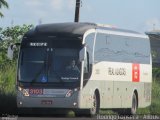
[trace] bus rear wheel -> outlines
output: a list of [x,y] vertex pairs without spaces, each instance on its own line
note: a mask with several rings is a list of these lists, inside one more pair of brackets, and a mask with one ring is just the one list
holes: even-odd
[[129,115],[135,115],[137,111],[138,106],[138,102],[137,99],[138,101],[136,94],[134,93],[132,97],[132,104],[131,108],[127,109],[125,113],[127,113]]
[[135,115],[137,110],[137,102],[138,104],[137,98],[135,92],[133,95],[132,102],[131,115]]

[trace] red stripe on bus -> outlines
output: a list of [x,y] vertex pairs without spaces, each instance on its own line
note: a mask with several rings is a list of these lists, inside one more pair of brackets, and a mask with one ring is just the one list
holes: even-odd
[[140,82],[140,65],[138,64],[132,64],[132,82]]

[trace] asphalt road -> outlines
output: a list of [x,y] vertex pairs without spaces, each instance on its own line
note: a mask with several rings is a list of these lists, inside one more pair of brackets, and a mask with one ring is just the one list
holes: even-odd
[[1,118],[1,120],[96,120],[98,119],[92,118],[62,118],[48,117],[20,117],[16,118]]
[[[148,115],[148,119],[146,116],[146,119],[145,118],[144,116],[124,116],[108,115],[98,115],[94,117],[90,118],[92,117],[84,117],[86,116],[78,117],[69,117],[62,115],[52,116],[54,115],[40,115],[42,116],[36,115],[38,116],[34,115],[20,115],[22,116],[14,115],[7,115],[9,116],[4,116],[0,117],[0,120],[146,120],[150,120]],[[160,120],[160,116],[150,116],[153,117],[154,120]]]

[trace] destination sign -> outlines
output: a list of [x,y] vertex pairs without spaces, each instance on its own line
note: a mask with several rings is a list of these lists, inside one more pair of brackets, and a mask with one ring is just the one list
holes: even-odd
[[46,47],[48,44],[45,42],[32,42],[28,45],[38,47],[44,47],[42,46]]

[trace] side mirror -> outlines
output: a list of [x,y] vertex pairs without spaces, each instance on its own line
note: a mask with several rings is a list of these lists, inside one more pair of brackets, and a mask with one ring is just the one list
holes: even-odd
[[79,61],[81,62],[85,59],[86,53],[86,47],[84,47],[80,50],[79,55]]
[[12,60],[13,58],[13,52],[14,54],[13,46],[15,45],[10,45],[8,48],[7,55],[8,59]]
[[11,45],[8,47],[7,55],[8,59],[12,60],[13,58],[14,50],[16,47],[20,45],[20,43],[16,43]]

